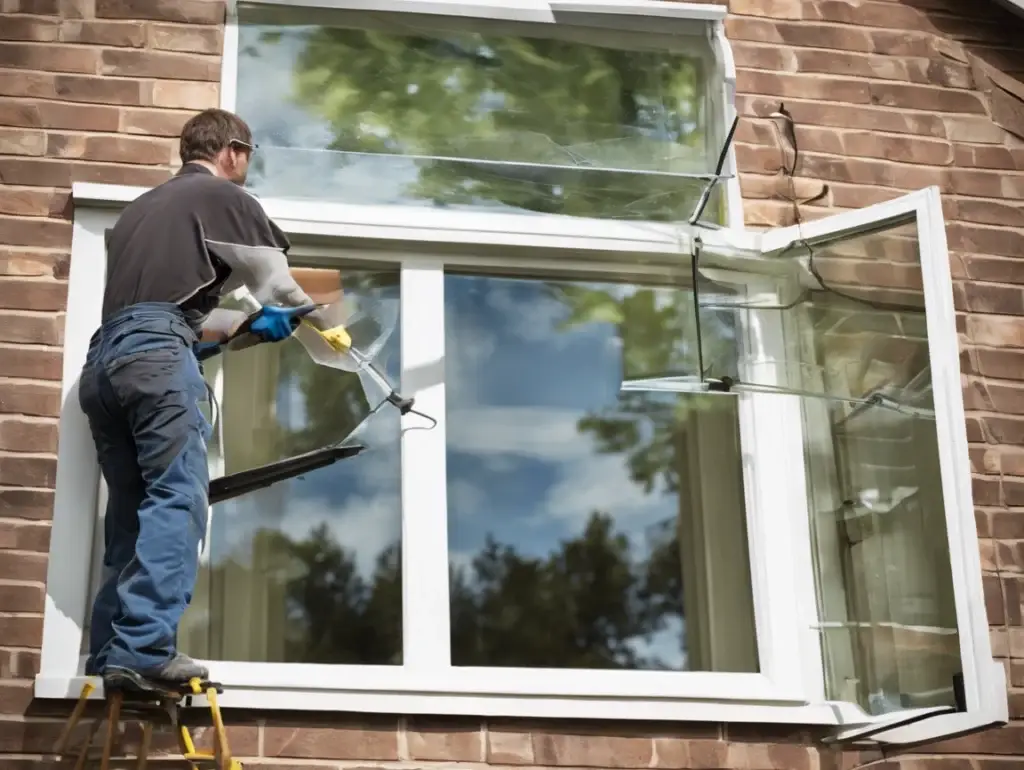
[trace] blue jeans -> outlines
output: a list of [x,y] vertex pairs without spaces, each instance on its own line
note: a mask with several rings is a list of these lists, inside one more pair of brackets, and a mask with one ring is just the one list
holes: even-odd
[[126,308],[105,321],[92,338],[80,381],[79,402],[88,419],[109,494],[105,517],[104,577],[93,607],[87,673],[98,674],[109,664],[149,673],[175,656],[178,624],[191,599],[198,570],[198,550],[206,530],[208,485],[207,444],[213,429],[199,406],[209,395],[194,349],[197,337],[174,304],[144,303]]

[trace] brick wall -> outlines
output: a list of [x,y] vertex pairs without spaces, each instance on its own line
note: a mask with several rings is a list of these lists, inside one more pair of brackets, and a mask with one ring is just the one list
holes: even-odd
[[[1024,24],[986,0],[733,0],[728,28],[739,69],[739,159],[750,224],[789,224],[792,220],[791,188],[803,200],[830,186],[825,199],[801,210],[806,217],[881,201],[923,186],[938,184],[944,195],[959,314],[977,515],[994,647],[1010,669],[1012,714],[1024,718],[1024,326],[1024,89],[1014,89],[1024,61],[1019,42]],[[0,767],[31,766],[52,746],[60,724],[31,701],[31,678],[37,670],[59,403],[60,353],[71,229],[68,193],[73,180],[151,185],[167,177],[175,160],[175,136],[188,111],[217,104],[223,6],[211,0],[0,0],[0,550]],[[878,758],[872,755],[835,755],[812,748],[813,736],[803,730],[729,725],[575,725],[501,721],[232,714],[236,753],[278,763],[462,762],[575,767],[828,770]],[[875,765],[923,770],[1010,770],[1024,758],[1024,723],[937,746]],[[793,189],[779,177],[776,135],[766,117],[783,101],[795,120],[802,160]]]

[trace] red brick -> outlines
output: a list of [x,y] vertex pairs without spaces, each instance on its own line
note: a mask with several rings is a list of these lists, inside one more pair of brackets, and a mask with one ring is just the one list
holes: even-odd
[[1024,347],[1024,318],[997,316],[970,316],[967,320],[967,333],[972,342],[981,345],[997,347],[1009,347],[1020,348]]
[[28,97],[37,98],[54,98],[56,94],[55,87],[55,76],[49,73],[27,72],[16,70],[6,70],[0,69],[0,96]]
[[77,158],[95,161],[153,165],[167,165],[171,158],[172,144],[165,140],[148,139],[120,136],[100,136],[80,134],[64,134],[50,133],[48,139],[48,154],[56,157]]
[[45,348],[18,346],[0,346],[0,377],[11,377],[31,379],[60,380],[62,375],[62,360],[60,351],[52,348]]
[[1024,285],[1024,262],[1018,258],[996,258],[980,255],[965,255],[964,262],[968,278],[978,281],[985,281],[1005,283],[1012,283]]
[[59,35],[59,22],[53,19],[49,19],[32,16],[20,16],[10,15],[5,17],[4,24],[0,26],[0,40],[43,42],[52,42],[57,40]]
[[100,72],[109,75],[135,77],[148,77],[181,80],[220,81],[220,60],[213,57],[204,57],[193,54],[169,53],[146,50],[110,49],[103,51]]
[[58,15],[60,6],[60,0],[3,0],[0,9],[9,14],[16,14],[20,13],[24,14],[45,15]]
[[995,378],[1024,380],[1024,350],[975,348],[972,353],[976,372],[982,375]]
[[55,481],[56,461],[53,457],[31,456],[18,454],[0,455],[0,484],[11,486],[44,487],[52,487]]
[[[45,754],[51,752],[59,739],[64,725],[63,721],[47,721],[31,718],[27,720],[0,720],[0,751],[15,753],[36,753]],[[79,746],[87,735],[80,730],[73,734],[71,746]]]
[[946,226],[950,247],[955,249],[972,252],[979,252],[989,255],[1015,256],[1023,252],[1019,251],[1024,248],[1024,234],[1012,230],[980,226],[971,224],[950,223]]
[[77,162],[69,166],[74,181],[149,187],[157,185],[168,179],[171,174],[169,169],[150,167],[141,168],[122,164],[109,164]]
[[120,130],[125,133],[178,138],[184,124],[194,113],[190,111],[182,111],[149,109],[124,109],[121,119]]
[[45,592],[42,585],[36,584],[32,585],[18,584],[0,584],[0,612],[37,613],[41,613],[43,609]]
[[[70,243],[71,235],[71,222],[35,217],[10,217],[2,216],[0,220],[0,241],[11,245],[50,248],[60,248]],[[9,280],[0,279],[0,307],[7,307],[31,309],[59,309],[60,306],[49,304],[43,299],[44,304],[37,306],[25,305],[18,299],[9,299],[11,288],[4,286]],[[31,294],[32,298],[41,298],[40,292],[53,291],[52,288],[41,289],[35,285],[25,287]]]
[[6,417],[0,419],[0,449],[4,450],[43,453],[55,453],[57,448],[57,423],[50,421]]
[[57,384],[16,381],[0,381],[0,414],[22,414],[32,416],[40,416],[57,417],[60,413],[60,388]]
[[51,313],[27,314],[16,312],[9,312],[0,311],[0,342],[35,343],[50,345],[61,345],[63,338],[63,319]]
[[116,107],[47,101],[27,101],[0,98],[0,124],[30,128],[68,129],[95,131],[117,131],[119,124],[119,113]]
[[[0,278],[0,308],[34,310],[63,310],[66,300],[67,286],[64,282],[44,280],[8,278]],[[15,237],[9,233],[17,232],[17,228],[10,226],[5,229],[5,220],[0,219],[0,234],[7,233],[7,237]],[[47,222],[55,226],[68,227],[67,223]],[[19,228],[31,220],[16,220]]]
[[310,726],[266,726],[264,734],[264,756],[290,758],[347,759],[394,761],[398,759],[398,739],[397,722],[389,719],[373,720],[367,719],[368,724],[356,724],[349,726],[316,727]]
[[153,106],[176,109],[199,110],[217,106],[219,90],[218,84],[211,82],[182,82],[160,81],[153,84],[152,99]]
[[1019,315],[1024,314],[1024,286],[1006,286],[991,284],[968,282],[964,286],[968,310],[976,312],[986,313]]
[[[44,582],[46,579],[48,555],[43,553],[10,552],[4,553],[0,559],[0,579],[8,579],[26,581]],[[6,713],[0,705],[0,714]]]
[[7,184],[63,188],[71,188],[71,174],[68,164],[44,159],[6,158],[0,157],[0,178],[4,179]]
[[9,155],[39,156],[45,153],[45,134],[41,131],[18,129],[0,128],[0,154]]
[[[53,492],[48,490],[36,490],[13,488],[0,489],[0,516],[7,518],[20,518],[34,520],[47,520],[52,516]],[[4,575],[4,577],[17,577],[10,575]]]
[[[854,28],[812,23],[796,23],[744,18],[730,16],[726,22],[726,34],[731,40],[746,39],[760,42],[779,43],[789,46],[802,46],[870,52],[875,48],[870,35],[867,31]],[[733,13],[739,12],[734,8]]]
[[[4,188],[0,187],[0,215],[6,215],[18,217],[35,217],[58,216],[64,209],[68,200],[68,193],[43,189],[24,188],[20,189],[10,187]],[[67,236],[70,240],[70,231]]]
[[13,541],[13,548],[24,551],[34,551],[47,554],[49,547],[51,527],[49,522],[34,523],[14,522],[7,521],[2,524],[2,538],[6,541],[8,534]]
[[449,762],[454,761],[480,762],[485,760],[483,735],[480,724],[466,724],[461,720],[426,719],[416,717],[407,726],[407,740],[410,759],[416,760]]
[[[0,616],[0,636],[7,645],[15,646],[36,647],[40,646],[42,634],[42,618],[27,616],[10,616],[6,617]],[[6,689],[0,684],[0,692]]]
[[64,75],[55,77],[54,84],[55,92],[58,98],[70,101],[134,106],[148,103],[149,85],[142,81],[127,79],[118,79],[107,76],[97,77]]
[[543,766],[563,766],[613,768],[646,768],[651,766],[653,758],[653,742],[652,737],[590,734],[582,735],[536,732],[533,736],[534,752],[537,764]]
[[[0,275],[23,276],[40,276],[67,277],[69,262],[69,256],[66,252],[23,249],[11,247],[0,246]],[[12,321],[9,317],[3,316],[5,324]]]
[[915,85],[907,85],[894,83],[874,82],[870,86],[870,103],[890,107],[927,110],[939,112],[986,114],[985,102],[979,96],[971,92]]
[[[32,682],[20,682],[0,683],[0,713],[9,715],[24,714],[33,700]],[[41,632],[33,646],[39,646],[41,642]],[[38,760],[31,761],[38,767]],[[41,617],[38,622],[41,631]],[[23,620],[34,620],[29,617]]]
[[57,44],[25,43],[0,43],[0,67],[6,67],[57,72],[82,73],[96,73],[98,65],[98,56],[95,50],[87,48],[80,48]]
[[829,77],[810,76],[748,70],[739,69],[737,73],[737,89],[746,92],[783,97],[793,97],[807,99],[818,99],[859,104],[871,104],[871,87],[867,81]]
[[535,765],[532,736],[529,732],[513,727],[506,727],[499,724],[488,724],[486,740],[486,763],[494,765]]
[[21,679],[30,678],[38,674],[40,657],[38,652],[27,650],[0,650],[0,678],[7,679]]
[[213,25],[223,23],[225,16],[223,2],[212,2],[201,0],[95,0],[96,16],[100,18],[144,19],[162,21]]
[[223,43],[222,30],[218,27],[189,26],[153,23],[149,25],[147,41],[150,48],[190,53],[221,54]]
[[132,21],[128,22],[84,20],[65,20],[61,26],[61,36],[64,41],[68,42],[120,47],[141,47],[145,42],[145,29],[142,23]]
[[1003,477],[1003,486],[1004,504],[1011,507],[1019,507],[1024,506],[1024,478]]
[[983,589],[988,620],[990,624],[1003,624],[1007,623],[1006,609],[1002,589],[1002,582],[998,576],[992,575],[983,575]]

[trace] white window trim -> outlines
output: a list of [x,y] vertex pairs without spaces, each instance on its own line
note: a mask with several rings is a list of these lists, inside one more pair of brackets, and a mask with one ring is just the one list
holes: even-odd
[[[790,473],[781,493],[777,482],[802,454],[799,438],[762,456],[772,458],[749,481],[751,563],[762,673],[565,672],[456,668],[437,665],[447,647],[447,585],[447,527],[424,532],[407,506],[444,505],[444,419],[435,431],[405,431],[402,438],[404,588],[434,599],[404,603],[404,666],[335,666],[326,678],[324,665],[217,663],[217,678],[228,687],[221,700],[225,706],[417,713],[787,723],[833,726],[836,740],[884,728],[893,718],[872,719],[852,704],[823,701],[819,646],[812,630],[798,630],[814,609],[809,540],[802,517],[788,517],[784,526],[756,512],[757,501],[774,496],[786,510],[806,510],[806,491]],[[76,382],[92,331],[98,325],[103,283],[103,231],[116,211],[143,189],[78,183],[72,192],[76,207],[66,330],[57,479],[41,670],[36,682],[37,698],[72,698],[80,695],[82,625],[87,612],[89,556],[96,516],[82,516],[81,499],[97,500],[99,474],[85,419],[78,408]],[[290,236],[318,235],[342,246],[370,238],[395,244],[477,244],[487,251],[501,246],[564,252],[566,270],[585,260],[614,260],[614,254],[688,254],[691,244],[686,230],[672,225],[265,200],[264,207]],[[468,2],[458,0],[268,0],[279,5],[342,7],[359,10],[411,10],[551,23],[556,13],[612,14],[661,31],[674,20],[708,20],[725,74],[723,101],[728,126],[734,116],[735,69],[724,29],[725,7],[645,0],[507,0]],[[992,659],[980,589],[980,561],[974,527],[964,525],[951,552],[967,625],[961,625],[965,678],[972,666],[967,713],[946,715],[888,730],[872,740],[919,740],[1007,721],[1007,695],[1003,667]],[[780,246],[793,236],[785,230],[745,233],[734,150],[726,162],[727,230],[700,233],[725,268],[747,260],[760,271],[766,263],[749,255]],[[444,336],[436,325],[414,323],[403,314],[403,387],[429,414],[444,414],[444,385],[412,374],[443,359]],[[948,270],[946,263],[926,272],[926,285],[940,301],[928,328],[942,343],[939,370],[947,377],[959,370]],[[477,261],[448,255],[433,261],[401,256],[403,298],[413,296],[426,308],[443,301],[443,265]],[[943,454],[944,491],[972,516],[965,437],[955,429]],[[781,429],[797,405],[771,410],[743,407],[750,440],[793,433]],[[221,106],[234,108],[238,36],[232,3],[228,4]],[[815,225],[820,229],[852,227],[880,215],[878,206]],[[947,253],[940,211],[937,221],[921,221],[933,254]],[[945,401],[947,425],[964,424],[958,377]],[[938,191],[928,190],[899,204],[928,208]],[[894,724],[902,725],[935,709],[899,713]]]
[[[216,663],[218,679],[226,685],[223,704],[247,708],[312,709],[491,715],[798,723],[834,726],[836,739],[879,730],[895,718],[900,725],[936,710],[924,709],[879,719],[868,718],[855,705],[822,701],[820,664],[813,633],[804,631],[812,589],[804,517],[773,517],[757,510],[757,500],[778,499],[772,510],[807,510],[803,483],[775,484],[791,454],[772,442],[767,450],[747,449],[760,458],[749,489],[751,562],[758,619],[758,644],[765,674],[499,670],[445,666],[447,601],[447,535],[444,512],[444,383],[438,382],[436,362],[443,359],[443,322],[423,323],[425,317],[443,318],[443,264],[488,261],[461,256],[426,259],[403,253],[402,242],[422,240],[440,244],[450,236],[463,245],[475,231],[482,249],[509,242],[565,253],[671,254],[685,261],[690,239],[684,228],[626,228],[629,237],[601,238],[581,220],[485,214],[461,215],[462,228],[435,212],[390,214],[359,207],[263,200],[266,210],[291,236],[316,235],[340,244],[356,244],[371,233],[356,229],[356,213],[378,241],[391,241],[403,266],[403,287],[425,311],[417,324],[403,315],[404,389],[441,422],[433,431],[405,431],[402,439],[403,495],[407,501],[403,516],[405,590],[418,598],[405,604],[404,666],[335,666],[327,677],[323,665]],[[97,519],[81,501],[97,499],[99,474],[86,423],[77,404],[75,384],[92,331],[98,323],[103,284],[103,230],[114,221],[117,211],[145,189],[78,183],[72,192],[76,207],[70,276],[58,466],[41,670],[35,692],[41,698],[76,698],[83,682],[79,652],[87,609],[90,548]],[[930,718],[871,738],[898,742],[907,736],[933,738],[936,729],[965,730],[1006,721],[1007,699],[1003,667],[992,658],[981,588],[981,568],[971,502],[965,434],[943,427],[947,440],[942,456],[944,490],[961,515],[950,517],[950,550],[958,596],[965,677],[969,712]],[[964,424],[949,266],[937,256],[947,254],[942,219],[929,220],[939,202],[937,190],[933,189],[803,227],[805,239],[836,231],[851,232],[872,222],[919,212],[923,271],[929,305],[929,332],[939,341],[933,352],[933,365],[946,385],[936,388],[937,408],[944,410],[947,427]],[[748,253],[749,267],[772,270],[770,261],[751,258],[749,252],[777,250],[797,236],[791,228],[763,233],[705,230],[700,237],[720,252]],[[777,438],[790,412],[774,407],[751,411],[752,441]],[[296,255],[321,256],[335,249],[299,247]],[[551,256],[566,270],[581,265]],[[424,529],[420,516],[430,516],[431,526]]]
[[[448,615],[444,386],[437,367],[444,354],[443,265],[497,263],[494,258],[461,255],[427,258],[401,252],[404,242],[476,242],[484,252],[512,243],[533,246],[547,254],[543,260],[515,259],[514,265],[567,271],[615,264],[613,256],[648,252],[677,259],[680,233],[667,239],[671,226],[655,232],[625,226],[624,237],[583,236],[597,223],[567,218],[552,219],[505,214],[461,214],[453,219],[420,209],[398,212],[354,206],[262,200],[267,213],[292,237],[308,235],[331,238],[339,248],[296,246],[294,256],[323,257],[368,238],[397,244],[383,261],[401,263],[403,305],[416,311],[402,313],[403,390],[416,398],[420,408],[440,420],[434,431],[405,431],[402,440],[403,490],[403,572],[408,594],[418,599],[404,603],[403,667],[342,666],[346,691],[394,690],[475,694],[640,698],[677,697],[682,687],[690,698],[799,704],[806,701],[801,640],[789,600],[798,581],[787,568],[793,539],[785,526],[751,526],[748,536],[752,562],[756,566],[755,609],[762,674],[562,671],[558,672],[444,667],[449,642],[444,620]],[[98,488],[100,471],[75,397],[65,402],[58,462],[75,466],[73,487],[58,473],[48,608],[75,607],[44,629],[44,674],[78,675],[84,616],[88,585],[72,566],[76,544],[93,541],[94,517],[81,517],[80,490]],[[103,285],[103,231],[114,223],[118,209],[146,189],[82,184],[74,188],[76,212],[68,313],[72,320],[65,341],[65,383],[73,383],[81,369],[91,332],[98,324]],[[291,686],[314,691],[336,686],[322,665],[216,663],[218,680],[235,689]],[[768,521],[761,500],[781,500],[777,481],[785,467],[778,453],[766,453],[775,460],[748,467],[746,494],[750,521]],[[778,436],[783,429],[778,410],[746,405],[749,438]],[[677,267],[646,268],[657,275],[682,273],[685,263]],[[601,253],[602,260],[581,260],[588,250]]]

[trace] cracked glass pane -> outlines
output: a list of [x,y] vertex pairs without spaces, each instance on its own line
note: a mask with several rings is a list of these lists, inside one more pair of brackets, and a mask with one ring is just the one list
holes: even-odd
[[[556,214],[629,220],[677,220],[689,216],[717,159],[723,130],[709,121],[722,86],[705,28],[695,25],[693,35],[662,36],[560,24],[529,24],[401,14],[373,14],[247,5],[239,4],[238,111],[252,126],[259,148],[252,162],[249,186],[260,195],[357,203],[411,205],[504,212]],[[704,219],[720,218],[721,196],[717,191]]]

